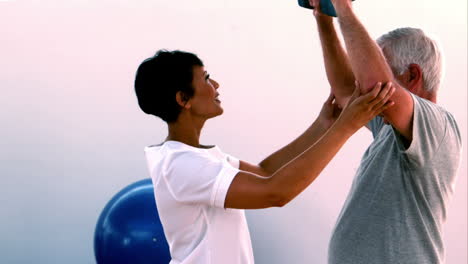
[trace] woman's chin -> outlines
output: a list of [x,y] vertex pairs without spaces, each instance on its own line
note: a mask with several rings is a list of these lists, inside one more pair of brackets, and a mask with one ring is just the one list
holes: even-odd
[[216,116],[219,116],[223,114],[224,113],[224,109],[220,107],[220,109]]
[[217,109],[218,107],[218,114],[216,115],[222,115],[224,111],[224,110],[221,105],[218,105]]
[[213,112],[213,113],[209,115],[208,119],[214,118],[223,114],[224,110],[220,107],[216,112]]

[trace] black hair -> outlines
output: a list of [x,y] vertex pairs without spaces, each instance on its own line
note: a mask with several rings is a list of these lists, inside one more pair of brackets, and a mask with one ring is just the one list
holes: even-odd
[[142,111],[148,114],[159,117],[168,123],[175,122],[181,112],[181,108],[176,99],[177,92],[181,91],[186,101],[194,95],[194,88],[192,87],[193,73],[194,66],[204,66],[202,61],[195,54],[177,50],[174,51],[160,50],[153,56],[143,61],[138,68],[135,79],[135,90],[139,105]]

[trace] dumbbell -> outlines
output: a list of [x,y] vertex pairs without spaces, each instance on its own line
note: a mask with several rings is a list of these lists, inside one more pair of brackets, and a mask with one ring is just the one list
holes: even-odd
[[[332,0],[320,0],[320,2],[321,12],[329,16],[337,17],[336,11],[331,1]],[[314,7],[310,5],[308,0],[298,0],[298,2],[299,6],[310,9],[314,9]]]

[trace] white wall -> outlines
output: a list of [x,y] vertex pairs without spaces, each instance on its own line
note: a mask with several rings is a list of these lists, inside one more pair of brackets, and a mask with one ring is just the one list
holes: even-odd
[[[202,142],[218,144],[225,150],[245,160],[257,162],[301,133],[316,116],[328,92],[314,20],[310,12],[297,6],[296,1],[236,0],[135,0],[0,0],[0,86],[3,92],[0,98],[1,143],[0,218],[0,263],[94,263],[92,242],[95,224],[104,205],[118,190],[137,180],[148,177],[142,149],[145,145],[161,142],[167,136],[164,123],[142,113],[138,108],[133,91],[134,73],[140,62],[160,48],[188,50],[197,53],[204,61],[207,69],[221,85],[220,91],[225,111],[225,115],[207,122]],[[249,211],[248,216],[257,263],[325,263],[328,239],[362,154],[371,140],[371,134],[363,130],[353,137],[314,184],[285,208]],[[445,50],[447,71],[439,102],[456,116],[466,142],[467,108],[467,5],[465,0],[451,0],[449,4],[434,0],[403,0],[381,1],[359,0],[354,3],[357,12],[373,37],[400,26],[419,26],[438,36]],[[445,235],[448,264],[462,264],[467,258],[467,174],[466,143],[455,196],[451,203]]]

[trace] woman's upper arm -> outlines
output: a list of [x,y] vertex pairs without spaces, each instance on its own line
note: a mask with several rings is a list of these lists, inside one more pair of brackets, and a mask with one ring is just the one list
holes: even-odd
[[241,170],[236,175],[231,183],[231,184],[226,195],[225,204],[224,208],[247,209],[256,209],[267,208],[277,206],[282,206],[282,200],[278,192],[273,188],[269,177],[265,177],[246,171]]
[[266,171],[261,167],[259,165],[255,165],[247,162],[245,161],[240,160],[239,170],[248,172],[264,177],[269,177],[271,174]]

